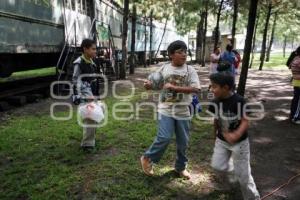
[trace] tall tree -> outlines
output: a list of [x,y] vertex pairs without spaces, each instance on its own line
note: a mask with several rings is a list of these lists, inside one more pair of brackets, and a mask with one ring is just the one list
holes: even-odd
[[155,57],[154,57],[156,60],[159,50],[160,52],[160,48],[162,43],[163,42],[166,31],[167,26],[169,18],[169,15],[167,15],[166,19],[165,17],[165,22],[162,36],[161,37],[160,42],[158,46],[157,50],[155,54]]
[[130,63],[130,74],[134,74],[136,62],[135,56],[135,52],[136,36],[136,22],[137,18],[136,7],[134,4],[132,10],[133,10],[131,21],[132,22],[131,35],[131,55],[129,59]]
[[150,16],[150,38],[149,43],[150,43],[149,58],[149,62],[151,66],[152,63],[152,53],[153,47],[152,49],[153,39],[153,9],[151,9]]
[[203,49],[202,51],[201,64],[203,68],[205,65],[206,48],[206,36],[208,24],[208,7],[209,1],[207,0],[205,1],[204,20],[203,36]]
[[122,40],[122,61],[120,71],[120,79],[126,79],[126,70],[127,52],[127,39],[128,25],[127,20],[128,22],[129,6],[129,0],[124,0],[124,6],[123,23]]
[[267,9],[267,14],[264,28],[263,37],[262,45],[261,50],[260,61],[259,70],[262,70],[265,58],[266,46],[268,30],[269,24],[272,8],[272,3],[273,2],[269,1]]
[[255,52],[254,52],[256,48],[256,36],[259,22],[260,14],[258,13],[255,24],[255,26],[253,38],[252,44],[251,57],[251,61],[249,67],[250,68],[252,68],[253,60],[254,60],[254,56]]
[[[137,6],[138,15],[144,16],[144,18],[143,22],[145,26],[144,30],[145,32],[145,38],[144,42],[145,46],[144,50],[146,55],[147,51],[149,54],[149,60],[151,64],[153,60],[153,56],[156,58],[159,52],[160,47],[162,43],[167,29],[167,25],[170,18],[173,14],[172,15],[174,8],[175,0],[166,1],[154,0],[133,0]],[[158,49],[155,49],[156,51],[155,55],[153,55],[154,49],[153,48],[153,30],[151,24],[152,19],[153,20],[160,21],[160,22],[164,22],[165,26],[163,33],[160,40],[161,41],[159,45]],[[148,36],[146,25],[147,26],[149,26],[150,31]],[[145,68],[147,64],[147,60],[145,56],[144,63]],[[148,43],[150,43],[150,45],[146,45]],[[149,51],[149,46],[150,46],[150,50]]]
[[286,53],[287,39],[287,35],[284,35],[284,39],[283,48],[283,57],[285,58],[286,57]]
[[147,66],[147,39],[148,35],[147,30],[147,16],[145,16],[144,19],[144,39],[145,37],[144,42],[144,68],[148,67]]
[[237,91],[240,95],[244,96],[245,92],[246,83],[248,74],[249,63],[251,51],[252,43],[253,36],[256,18],[257,8],[258,0],[251,0],[249,10],[248,21],[246,37],[244,49],[244,52],[242,64],[242,69],[241,73],[238,87]]
[[201,64],[201,61],[202,55],[201,55],[203,51],[203,41],[204,33],[203,35],[205,13],[203,10],[200,14],[200,20],[198,24],[197,30],[196,43],[196,60],[198,64]]
[[274,37],[276,26],[278,14],[278,12],[276,12],[274,16],[274,19],[272,27],[272,31],[271,33],[269,45],[267,51],[266,58],[266,62],[269,62],[270,56],[270,54],[272,47],[274,39]]
[[214,48],[216,48],[217,47],[219,42],[220,34],[219,26],[221,13],[223,6],[224,0],[221,0],[218,11],[217,15],[217,19],[216,26],[214,30]]
[[233,0],[233,4],[234,10],[233,14],[232,29],[231,33],[232,37],[232,45],[234,48],[235,42],[236,29],[236,25],[238,14],[238,0]]

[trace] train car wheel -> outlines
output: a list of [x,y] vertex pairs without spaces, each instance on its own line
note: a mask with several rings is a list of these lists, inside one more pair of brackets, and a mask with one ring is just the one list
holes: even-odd
[[8,77],[14,72],[13,67],[12,67],[7,64],[3,64],[5,63],[1,64],[0,65],[0,78],[4,78]]

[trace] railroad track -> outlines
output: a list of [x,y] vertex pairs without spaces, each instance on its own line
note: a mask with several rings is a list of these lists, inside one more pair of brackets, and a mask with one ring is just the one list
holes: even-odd
[[50,86],[51,82],[55,80],[56,79],[56,75],[50,75],[48,76],[44,76],[32,78],[24,79],[19,80],[11,81],[0,83],[0,91],[1,91],[0,95],[0,99],[3,99],[12,96],[33,91],[40,89],[46,88]]
[[56,75],[50,75],[48,76],[43,76],[37,77],[18,80],[13,81],[9,81],[0,83],[0,111],[5,111],[15,107],[16,106],[21,106],[26,104],[27,103],[35,102],[38,99],[49,96],[50,86],[52,82],[56,80]]
[[[50,86],[52,82],[57,81],[57,75],[50,75],[48,76],[43,76],[18,80],[4,82],[0,82],[0,112],[10,110],[16,107],[19,107],[29,103],[37,102],[40,99],[45,98],[50,96]],[[58,85],[60,84],[55,85],[53,92],[58,95],[68,94],[70,89],[65,84]],[[115,80],[115,76],[107,76],[109,82],[110,81]],[[99,83],[103,85],[104,83],[102,78]],[[58,90],[57,86],[60,88]],[[64,80],[64,77],[61,78]]]

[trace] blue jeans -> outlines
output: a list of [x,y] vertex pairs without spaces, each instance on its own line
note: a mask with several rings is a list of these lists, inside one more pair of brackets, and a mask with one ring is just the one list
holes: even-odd
[[150,147],[145,153],[144,156],[149,158],[154,163],[159,162],[172,138],[173,133],[175,132],[176,138],[177,156],[175,166],[177,172],[183,171],[186,167],[188,160],[186,156],[186,151],[188,144],[189,140],[189,136],[190,120],[178,120],[172,117],[165,116],[160,114],[158,124],[158,132],[156,137],[153,143]]

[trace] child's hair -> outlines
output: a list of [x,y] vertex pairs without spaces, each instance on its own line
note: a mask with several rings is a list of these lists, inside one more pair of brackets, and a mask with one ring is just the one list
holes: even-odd
[[91,47],[92,45],[96,45],[96,42],[94,40],[87,38],[85,40],[84,38],[81,44],[81,47],[82,49],[87,48],[87,49]]
[[216,84],[221,86],[222,87],[226,86],[226,85],[231,89],[233,88],[235,84],[233,75],[229,72],[221,72],[217,73],[210,75],[210,81]]
[[220,48],[221,47],[217,46],[214,48],[214,52]]
[[236,55],[240,53],[236,50],[234,49],[233,49],[232,52]]
[[226,47],[226,50],[230,52],[233,50],[233,46],[230,44],[229,43]]
[[296,51],[297,55],[300,55],[300,45],[296,50],[295,53]]
[[175,41],[170,44],[169,45],[167,49],[168,55],[170,55],[174,54],[176,50],[182,49],[183,50],[187,50],[187,44],[186,46],[185,42],[178,40],[176,41]]

